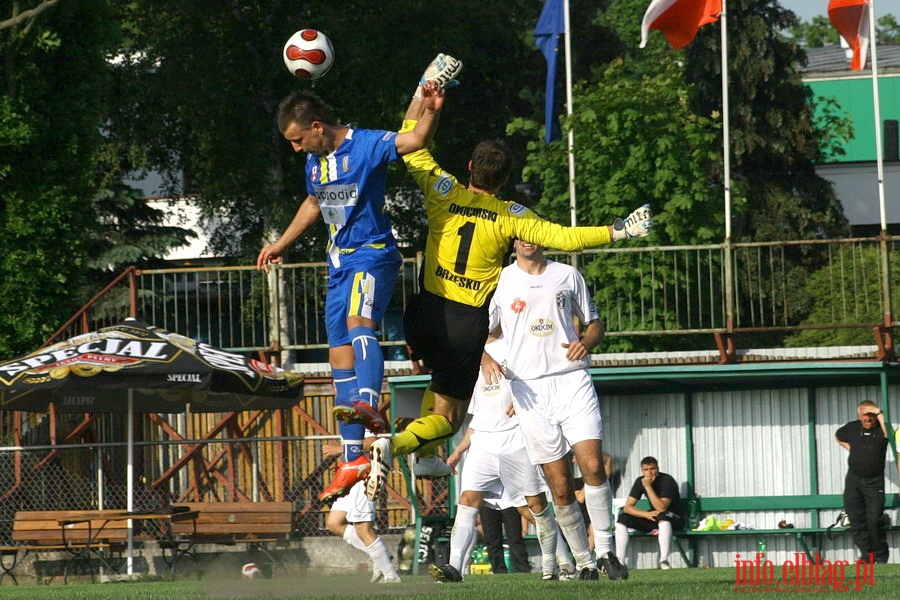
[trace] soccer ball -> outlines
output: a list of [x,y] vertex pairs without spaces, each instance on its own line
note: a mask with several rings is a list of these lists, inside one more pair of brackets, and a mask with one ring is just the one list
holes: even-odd
[[330,39],[323,33],[314,29],[304,29],[294,33],[287,41],[283,50],[283,60],[288,70],[297,77],[303,79],[317,79],[327,73],[332,65],[334,58],[334,50]]
[[262,572],[255,563],[248,563],[243,565],[241,572],[243,578],[250,579],[256,579],[262,577]]

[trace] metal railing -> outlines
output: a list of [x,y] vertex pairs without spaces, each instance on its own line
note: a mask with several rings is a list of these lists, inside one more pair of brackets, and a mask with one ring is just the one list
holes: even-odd
[[[822,330],[852,330],[858,344],[882,343],[894,325],[888,264],[897,264],[897,237],[657,247],[614,246],[583,252],[578,260],[592,290],[609,338],[629,339],[629,350],[715,348],[714,337],[740,335],[748,342],[767,348],[811,338],[813,345],[829,345],[830,336],[797,335]],[[325,362],[327,345],[324,323],[324,305],[327,270],[325,263],[276,265],[269,274],[260,273],[254,266],[136,270],[122,276],[55,334],[52,342],[133,314],[157,326],[236,352],[284,353],[285,362]],[[379,332],[388,359],[406,359],[402,317],[409,296],[416,291],[420,257],[405,259],[392,302]],[[729,259],[731,279],[725,278]],[[872,334],[880,327],[883,336]]]
[[[292,502],[294,513],[293,538],[330,536],[325,526],[328,507],[317,500],[319,493],[327,482],[328,472],[334,461],[322,461],[321,445],[332,436],[290,436],[205,439],[185,437],[181,439],[149,440],[135,444],[135,461],[141,475],[134,491],[134,510],[153,510],[181,502],[252,501],[286,500]],[[127,446],[122,441],[0,447],[0,546],[14,545],[11,535],[16,510],[59,510],[122,509],[127,506],[126,461]],[[378,501],[378,526],[382,532],[402,532],[411,520],[409,503],[390,501],[386,496]],[[122,426],[121,416],[106,414],[94,425],[99,434],[112,425]],[[403,488],[399,473],[391,477],[391,490]],[[141,429],[149,432],[154,424],[145,418]],[[185,468],[174,469],[181,461],[186,463]],[[39,437],[39,431],[33,431],[30,437]]]

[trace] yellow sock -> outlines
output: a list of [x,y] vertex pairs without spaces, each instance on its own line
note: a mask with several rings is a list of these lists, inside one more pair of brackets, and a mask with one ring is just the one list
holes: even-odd
[[[425,417],[433,414],[435,405],[435,395],[429,386],[424,393],[420,410],[420,417]],[[428,442],[415,450],[418,458],[430,458],[434,456],[437,448],[443,443],[443,440],[432,442]]]
[[431,414],[417,419],[408,425],[404,431],[397,434],[391,439],[392,452],[394,456],[409,454],[432,442],[441,442],[453,434],[452,424],[442,415]]

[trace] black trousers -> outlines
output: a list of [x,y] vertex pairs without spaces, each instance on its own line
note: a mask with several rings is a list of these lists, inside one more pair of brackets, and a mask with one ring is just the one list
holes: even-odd
[[844,508],[849,518],[850,528],[855,544],[862,554],[861,558],[868,559],[869,552],[873,554],[875,562],[887,563],[889,552],[883,514],[885,497],[884,486],[884,476],[880,474],[874,477],[859,477],[849,472],[846,476],[843,496]]
[[496,510],[483,505],[480,511],[480,516],[486,547],[494,574],[502,574],[508,572],[504,559],[504,529],[507,544],[509,548],[512,571],[518,573],[528,573],[531,569],[525,542],[522,536],[521,516],[516,508],[512,507],[502,510]]

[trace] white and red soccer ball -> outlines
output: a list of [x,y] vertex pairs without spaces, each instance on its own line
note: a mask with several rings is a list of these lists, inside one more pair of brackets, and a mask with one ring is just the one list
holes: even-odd
[[262,577],[262,572],[255,563],[248,563],[243,565],[241,572],[243,578],[250,579],[257,579]]
[[334,50],[330,39],[323,33],[314,29],[303,29],[294,33],[287,41],[284,47],[282,56],[286,67],[297,78],[314,80],[324,75],[331,68],[334,58]]

